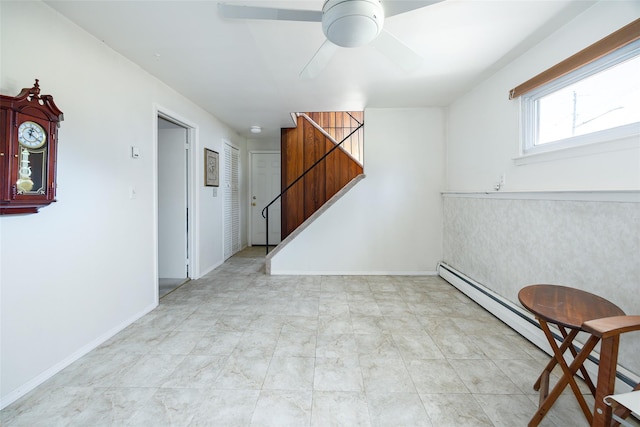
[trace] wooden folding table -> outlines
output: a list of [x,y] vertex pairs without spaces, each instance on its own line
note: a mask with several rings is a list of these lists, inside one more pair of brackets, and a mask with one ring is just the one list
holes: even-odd
[[[568,384],[571,388],[589,424],[593,422],[593,411],[587,404],[575,380],[575,376],[579,370],[592,394],[596,396],[596,388],[583,364],[601,337],[591,334],[579,353],[574,346],[574,340],[580,331],[585,331],[583,323],[592,320],[625,315],[621,309],[606,299],[582,290],[558,285],[539,284],[525,287],[519,292],[518,297],[523,306],[535,315],[553,351],[553,357],[547,365],[534,385],[534,389],[540,391],[540,400],[538,410],[529,423],[529,427],[534,427],[538,425]],[[560,365],[564,374],[549,393],[549,376],[555,365]],[[559,346],[548,324],[555,324],[563,338]],[[563,355],[568,351],[572,354],[573,360],[569,365]]]

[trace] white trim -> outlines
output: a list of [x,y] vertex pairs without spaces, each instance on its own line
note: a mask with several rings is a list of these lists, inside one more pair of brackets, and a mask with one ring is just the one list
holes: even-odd
[[[532,343],[549,355],[553,354],[551,348],[533,315],[520,306],[509,301],[445,263],[440,263],[438,267],[439,276],[448,282]],[[640,376],[617,364],[617,371],[626,376],[635,383],[640,382]],[[590,360],[586,360],[585,366],[593,380],[597,377],[598,365]],[[616,390],[630,391],[633,387],[617,378],[616,383]],[[560,336],[560,331],[550,325],[552,332]],[[599,354],[594,351],[590,355],[599,360]]]
[[0,410],[5,408],[43,383],[105,342],[123,330],[130,325],[150,312],[158,306],[157,300],[156,302],[148,306],[140,312],[129,318],[85,345],[62,360],[7,394],[0,399]]
[[556,142],[551,142],[526,151],[525,153],[513,158],[515,164],[519,165],[577,157],[624,150],[635,149],[640,148],[640,121],[623,126],[590,133],[560,140]]
[[203,270],[200,276],[200,277],[204,277],[205,276],[217,268],[224,264],[224,261],[221,261]]
[[549,191],[495,192],[442,192],[442,197],[453,198],[467,198],[490,199],[517,200],[543,200],[566,201],[583,201],[606,202],[640,203],[640,190],[612,190],[610,191]]
[[582,140],[581,142],[564,146],[560,143],[550,148],[530,151],[523,155],[513,158],[514,164],[518,166],[523,165],[559,160],[625,150],[636,150],[640,149],[640,123],[635,123],[623,127],[613,129],[606,137],[599,135],[608,132],[606,131],[593,133],[582,136],[571,138],[571,140]]
[[317,275],[338,276],[347,276],[351,275],[364,276],[433,276],[438,275],[438,271],[368,271],[370,270],[362,271],[307,271],[291,270],[273,271],[266,274],[274,275],[308,275],[313,276]]
[[529,156],[556,151],[562,151],[589,145],[600,148],[597,152],[616,151],[608,147],[612,143],[616,141],[632,138],[635,142],[640,135],[640,122],[635,122],[629,124],[588,133],[583,135],[579,135],[538,145],[527,150],[524,154],[520,156],[525,158]]

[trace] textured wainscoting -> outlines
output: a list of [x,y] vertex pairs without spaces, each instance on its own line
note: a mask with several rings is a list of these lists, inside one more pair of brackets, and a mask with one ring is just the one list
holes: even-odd
[[[629,314],[640,314],[640,194],[636,192],[622,193],[604,193],[554,193],[444,194],[444,262],[450,265],[505,298],[519,305],[517,298],[518,291],[527,284],[552,283],[575,287],[600,295],[614,302]],[[621,341],[619,363],[636,374],[640,374],[640,333],[628,333]]]

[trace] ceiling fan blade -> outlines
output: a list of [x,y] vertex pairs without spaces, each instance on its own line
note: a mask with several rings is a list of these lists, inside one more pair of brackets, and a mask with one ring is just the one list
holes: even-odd
[[316,77],[327,65],[339,47],[328,40],[325,41],[300,73],[300,77],[304,79],[311,79]]
[[386,56],[403,70],[407,72],[412,72],[419,68],[424,61],[424,58],[390,33],[383,29],[379,36],[371,43],[377,50]]
[[269,20],[297,21],[316,22],[321,22],[322,18],[322,11],[303,10],[293,9],[284,9],[260,7],[233,5],[219,2],[218,7],[219,12],[224,18],[233,19],[246,19]]
[[382,4],[385,11],[385,17],[388,18],[392,16],[400,14],[424,7],[443,1],[444,0],[382,0]]

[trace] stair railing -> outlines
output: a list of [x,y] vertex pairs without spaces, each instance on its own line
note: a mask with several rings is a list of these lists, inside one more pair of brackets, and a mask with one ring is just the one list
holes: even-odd
[[269,221],[268,208],[272,205],[285,193],[304,177],[321,162],[332,153],[341,146],[341,144],[347,140],[364,126],[364,123],[357,122],[360,124],[343,139],[338,143],[336,144],[298,177],[291,183],[278,195],[268,204],[265,207],[262,211],[262,215],[265,220],[265,229],[266,233],[265,238],[266,254],[269,254]]

